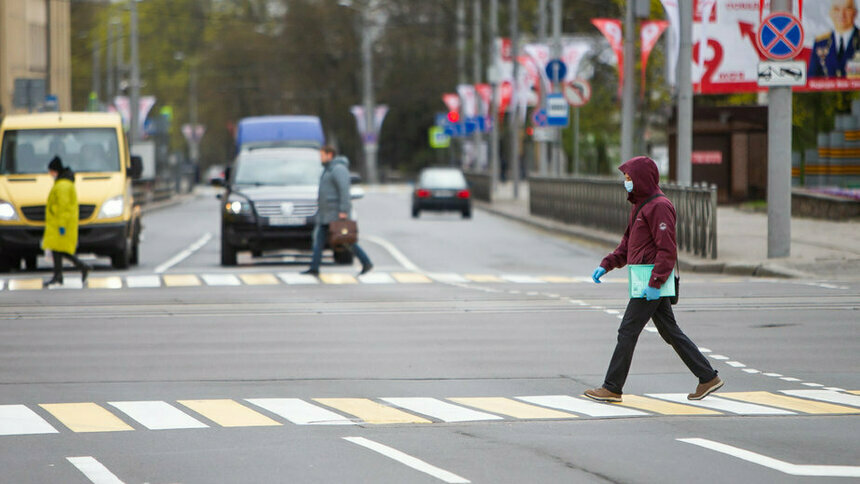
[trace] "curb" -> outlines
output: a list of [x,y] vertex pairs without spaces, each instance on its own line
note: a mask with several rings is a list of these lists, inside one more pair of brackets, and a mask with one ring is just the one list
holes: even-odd
[[[704,260],[679,253],[678,264],[681,270],[699,273],[711,273],[774,278],[811,278],[809,274],[769,263],[739,262],[725,262]],[[617,246],[619,239],[619,235],[603,233],[594,229],[564,223],[532,216],[523,216],[504,211],[494,207],[489,203],[477,200],[472,200],[476,207],[489,213],[545,230],[579,238],[594,243],[605,246],[611,249]]]

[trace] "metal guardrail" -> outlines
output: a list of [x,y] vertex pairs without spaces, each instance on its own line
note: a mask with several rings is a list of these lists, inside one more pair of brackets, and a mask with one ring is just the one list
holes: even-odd
[[[530,213],[566,223],[588,226],[623,234],[626,229],[631,207],[618,179],[599,178],[595,177],[559,178],[531,177],[529,181],[530,201]],[[695,185],[689,187],[672,184],[665,184],[660,187],[674,205],[677,213],[676,236],[679,249],[701,257],[715,259],[717,255],[717,186]]]
[[465,177],[469,183],[472,196],[477,199],[488,202],[492,201],[491,190],[491,177],[487,174],[472,172],[466,172]]

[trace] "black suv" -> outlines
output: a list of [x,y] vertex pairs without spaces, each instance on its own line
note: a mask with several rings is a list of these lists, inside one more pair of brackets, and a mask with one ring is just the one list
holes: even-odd
[[[237,251],[251,251],[254,256],[260,256],[264,251],[290,249],[310,250],[317,211],[318,182],[323,169],[319,151],[311,148],[268,148],[241,152],[226,174],[225,192],[218,196],[221,200],[221,264],[225,266],[237,265]],[[342,264],[352,264],[352,254],[345,250],[334,253],[335,262]],[[358,190],[353,189],[353,198],[359,198]]]

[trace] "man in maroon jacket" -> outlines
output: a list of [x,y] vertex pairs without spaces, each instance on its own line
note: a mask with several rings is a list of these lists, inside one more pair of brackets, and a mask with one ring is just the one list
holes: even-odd
[[677,249],[675,237],[676,213],[671,201],[664,196],[658,185],[659,177],[656,163],[648,157],[636,157],[621,165],[619,169],[625,176],[625,187],[629,193],[628,200],[633,206],[630,217],[636,216],[636,220],[628,220],[628,227],[618,247],[603,260],[592,276],[595,283],[601,283],[600,279],[606,272],[631,264],[654,264],[650,280],[641,298],[631,298],[618,331],[617,345],[613,355],[602,387],[585,391],[585,396],[599,401],[612,402],[622,402],[622,389],[627,377],[638,338],[648,320],[652,319],[660,335],[672,347],[694,375],[698,377],[699,383],[694,393],[688,394],[689,400],[700,400],[721,387],[723,382],[695,344],[681,331],[674,318],[670,298],[659,296],[660,289],[667,281],[677,260]]

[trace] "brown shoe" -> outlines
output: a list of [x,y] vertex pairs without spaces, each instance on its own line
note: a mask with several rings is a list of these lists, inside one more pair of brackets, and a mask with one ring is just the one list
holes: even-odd
[[610,391],[602,387],[594,389],[590,389],[584,392],[585,396],[594,400],[602,402],[622,402],[622,395]]
[[723,386],[724,382],[718,377],[714,377],[711,381],[698,385],[695,392],[687,395],[688,400],[701,400],[710,394],[714,392]]

